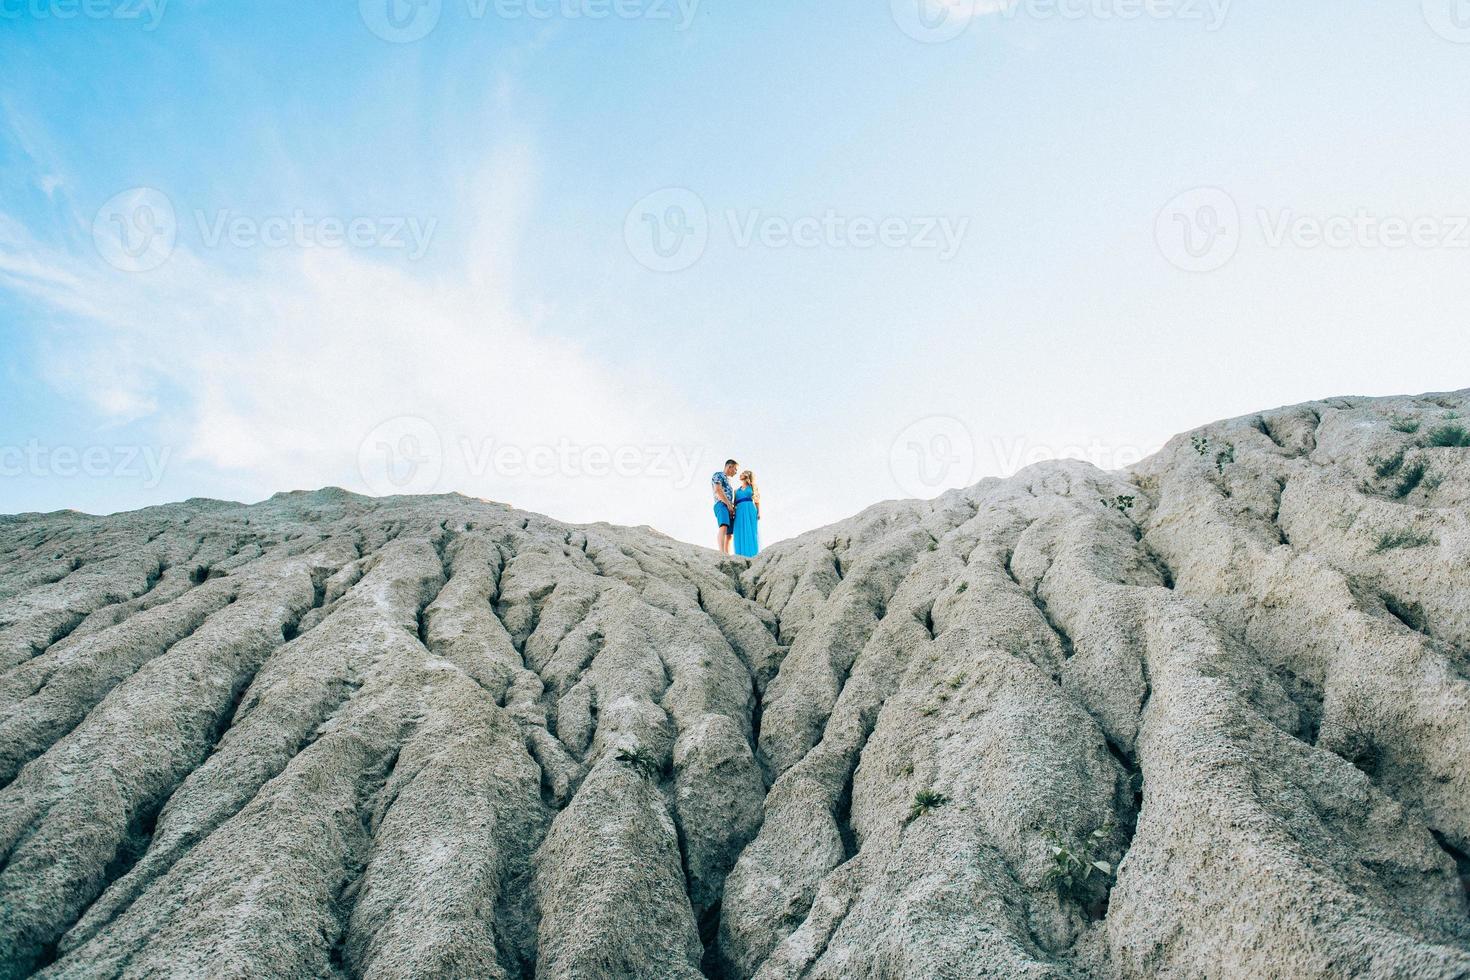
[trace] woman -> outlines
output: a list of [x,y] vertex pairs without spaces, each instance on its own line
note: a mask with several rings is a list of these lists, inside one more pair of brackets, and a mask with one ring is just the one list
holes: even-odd
[[760,495],[751,470],[747,469],[739,475],[741,486],[734,495],[735,510],[733,534],[735,554],[746,557],[753,557],[757,555],[759,548],[758,524],[760,516]]

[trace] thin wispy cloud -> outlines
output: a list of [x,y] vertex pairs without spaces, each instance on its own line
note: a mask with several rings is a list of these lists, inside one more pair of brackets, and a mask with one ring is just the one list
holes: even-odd
[[[115,423],[149,416],[178,461],[204,463],[261,496],[277,490],[339,484],[365,492],[452,490],[539,506],[573,519],[639,521],[656,499],[673,515],[686,510],[692,471],[714,459],[702,441],[696,413],[672,393],[645,386],[636,392],[572,343],[546,334],[510,307],[518,232],[536,197],[533,151],[521,145],[492,154],[482,169],[465,177],[466,245],[453,272],[337,247],[258,248],[239,263],[182,240],[158,268],[136,273],[109,268],[94,250],[53,246],[10,215],[0,225],[0,283],[55,322],[39,364],[57,388]],[[374,433],[404,418],[427,424],[436,445],[421,437],[414,447],[432,458],[382,461],[374,454],[399,452],[398,444],[373,445]],[[413,464],[433,468],[436,477],[402,472]],[[617,472],[601,458],[621,452],[623,463]]]

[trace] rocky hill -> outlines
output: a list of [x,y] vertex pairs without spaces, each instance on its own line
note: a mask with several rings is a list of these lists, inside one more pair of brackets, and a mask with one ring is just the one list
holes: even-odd
[[0,976],[437,977],[551,978],[1470,977],[1470,391],[1417,398],[1333,399],[1223,422],[1180,436],[1131,472],[1107,473],[1080,462],[1046,464],[928,502],[893,502],[771,548],[754,562],[723,557],[642,529],[573,525],[460,496],[370,499],[335,490],[286,494],[253,506],[198,500],[104,518],[68,513],[0,518]]

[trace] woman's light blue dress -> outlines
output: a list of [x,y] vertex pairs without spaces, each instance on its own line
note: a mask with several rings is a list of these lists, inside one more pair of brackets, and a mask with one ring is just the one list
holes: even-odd
[[742,486],[736,493],[734,499],[736,506],[733,535],[733,545],[735,554],[747,557],[755,557],[759,551],[758,514],[756,506],[753,501],[753,492],[751,488]]

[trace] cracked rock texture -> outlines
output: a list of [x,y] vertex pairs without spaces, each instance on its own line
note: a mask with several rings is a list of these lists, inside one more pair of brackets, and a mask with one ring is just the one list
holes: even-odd
[[[337,490],[283,494],[252,507],[200,499],[101,519],[70,512],[0,518],[0,977],[467,977],[520,978],[1470,977],[1470,392],[1407,398],[1336,398],[1223,422],[1182,435],[1127,473],[1060,461],[926,501],[889,502],[744,560],[679,543],[646,528],[580,527],[459,496],[368,499]],[[1058,851],[1102,867],[1058,881]]]

